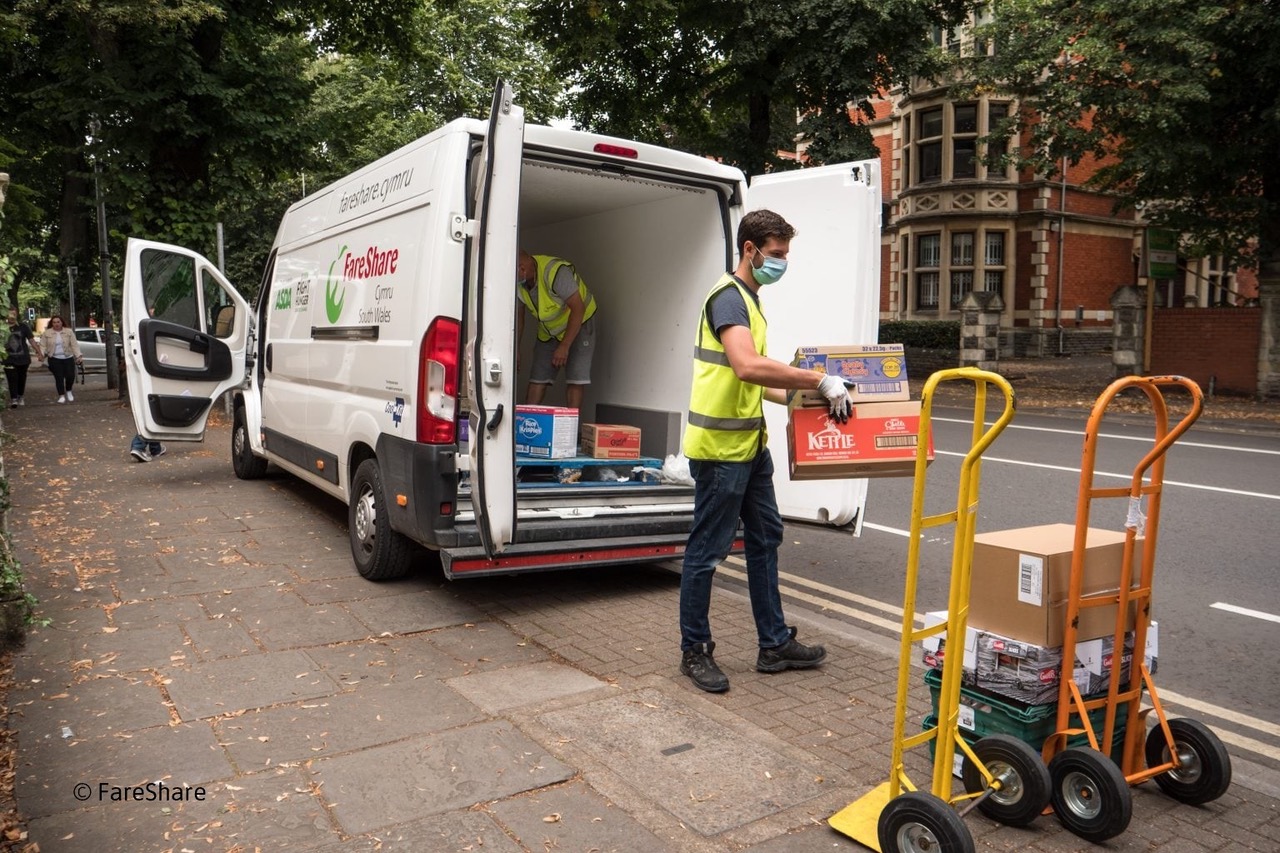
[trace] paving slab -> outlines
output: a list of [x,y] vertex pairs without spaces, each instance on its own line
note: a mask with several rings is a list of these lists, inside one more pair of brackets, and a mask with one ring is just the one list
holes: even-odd
[[442,680],[465,673],[469,669],[463,664],[435,647],[430,635],[418,635],[379,637],[309,649],[305,653],[345,688],[368,683],[390,683],[424,679]]
[[550,661],[492,671],[474,673],[448,680],[444,682],[491,715],[507,710],[606,687],[608,683],[568,666]]
[[388,581],[373,582],[361,577],[352,569],[347,574],[336,577],[298,583],[293,590],[308,604],[324,604],[401,595],[411,593],[420,593],[431,590],[434,586],[425,579],[412,577]]
[[30,839],[40,844],[41,853],[84,853],[88,851],[118,851],[168,853],[181,850],[310,851],[339,838],[319,800],[308,791],[303,774],[296,767],[243,776],[227,782],[206,785],[204,801],[158,802],[114,802],[37,819],[30,823]]
[[482,620],[486,615],[477,608],[448,594],[435,593],[430,595],[420,592],[410,592],[397,596],[345,602],[346,609],[376,634],[390,633],[403,634],[424,631]]
[[111,623],[115,627],[126,630],[155,627],[196,619],[206,619],[207,615],[195,597],[182,598],[165,597],[158,600],[127,600],[123,603],[107,608]]
[[488,810],[529,850],[596,850],[600,853],[676,853],[680,848],[664,841],[582,781],[571,782],[492,803]]
[[482,671],[548,660],[546,649],[514,633],[505,626],[493,621],[480,621],[443,629],[430,633],[431,643],[466,665],[468,670]]
[[193,650],[199,659],[205,661],[256,653],[262,650],[249,633],[237,620],[224,618],[208,618],[184,622],[181,629],[190,639]]
[[85,634],[76,646],[75,659],[93,661],[95,667],[114,672],[133,672],[165,669],[175,664],[193,663],[196,659],[186,637],[177,624],[153,627],[123,630],[106,627],[96,632]]
[[477,707],[437,681],[422,679],[393,684],[373,684],[345,693],[253,712],[220,721],[217,725],[219,740],[239,767],[247,771],[294,761],[303,761],[439,731],[486,718]]
[[816,762],[798,760],[764,745],[774,739],[761,729],[756,735],[729,728],[681,701],[653,689],[646,689],[541,715],[538,720],[607,766],[623,771],[637,790],[703,836],[712,836],[776,813],[827,792],[817,780],[825,771]]
[[406,816],[436,814],[467,807],[567,780],[575,771],[550,756],[546,750],[502,719],[311,762],[309,769],[345,833],[360,834],[403,822]]
[[283,651],[223,659],[195,664],[188,668],[171,670],[167,689],[184,721],[314,698],[339,692],[339,685],[300,651]]
[[103,677],[90,677],[67,686],[50,685],[50,689],[13,697],[12,712],[20,718],[23,732],[38,739],[57,738],[85,739],[169,724],[171,720],[164,695],[154,679],[107,675]]
[[313,849],[310,853],[429,853],[527,853],[528,848],[523,847],[509,837],[486,812],[468,809],[455,811],[403,823],[374,832],[353,837],[343,842],[328,844]]
[[205,605],[211,614],[236,619],[254,638],[258,644],[269,650],[300,648],[367,637],[370,630],[338,604],[309,605],[290,589],[279,588],[230,591],[226,594],[204,596]]
[[[87,804],[96,804],[99,784],[130,786],[161,780],[172,786],[197,785],[231,777],[233,769],[207,723],[167,726],[138,730],[123,737],[112,735],[86,739],[52,737],[32,739],[21,738],[18,765],[15,769],[15,788],[19,807],[26,816],[35,817],[83,808]],[[76,785],[88,785],[93,798],[86,802],[76,796]]]

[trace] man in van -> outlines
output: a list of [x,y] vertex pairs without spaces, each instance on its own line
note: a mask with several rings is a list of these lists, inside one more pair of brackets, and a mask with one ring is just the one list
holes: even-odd
[[739,224],[736,243],[741,258],[736,268],[720,278],[704,302],[695,343],[692,393],[683,447],[696,486],[694,519],[683,562],[680,599],[681,669],[702,690],[721,693],[729,689],[728,679],[715,663],[709,618],[712,584],[715,568],[730,552],[740,518],[743,524],[750,600],[758,636],[757,671],[770,673],[817,666],[827,658],[823,645],[808,646],[796,640],[796,629],[786,625],[780,600],[777,554],[784,530],[773,487],[774,468],[766,442],[763,400],[785,404],[787,389],[816,389],[826,397],[832,417],[846,422],[852,405],[842,378],[794,367],[767,357],[760,290],[777,282],[785,271],[794,228],[772,210],[747,212]]
[[[585,388],[590,382],[591,363],[594,351],[594,328],[595,300],[572,265],[563,259],[545,255],[532,255],[522,249],[517,263],[518,298],[537,321],[537,339],[534,349],[532,369],[526,399],[527,404],[539,405],[562,367],[565,372],[567,406],[581,410]],[[524,311],[518,314],[517,342],[522,338],[525,320]]]

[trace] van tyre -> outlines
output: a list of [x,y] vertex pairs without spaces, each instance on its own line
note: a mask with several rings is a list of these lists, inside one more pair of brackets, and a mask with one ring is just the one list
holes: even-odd
[[268,465],[267,460],[253,454],[250,442],[243,404],[234,407],[232,445],[232,460],[234,472],[239,479],[246,480],[259,479],[265,475]]
[[399,578],[409,570],[412,551],[411,541],[391,528],[388,513],[384,510],[388,505],[377,459],[367,459],[357,467],[352,485],[348,516],[350,545],[356,568],[364,578],[376,581]]

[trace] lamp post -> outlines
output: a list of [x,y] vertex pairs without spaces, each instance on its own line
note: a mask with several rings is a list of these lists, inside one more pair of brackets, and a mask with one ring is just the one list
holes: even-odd
[[[113,338],[113,313],[111,295],[110,268],[105,211],[105,204],[100,193],[100,157],[95,153],[93,159],[94,187],[99,249],[100,273],[102,288],[102,304],[107,382],[108,389],[119,389],[117,356]],[[93,119],[90,124],[91,132],[96,142],[101,125],[97,119]]]

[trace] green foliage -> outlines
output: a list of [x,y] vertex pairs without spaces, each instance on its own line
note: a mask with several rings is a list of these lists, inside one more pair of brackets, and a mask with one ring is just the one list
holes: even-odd
[[[580,126],[629,138],[636,138],[721,158],[752,174],[796,164],[777,155],[805,144],[812,163],[833,162],[874,153],[864,119],[870,116],[869,98],[912,75],[934,71],[937,57],[927,37],[931,26],[961,19],[968,4],[959,0],[796,0],[784,4],[769,0],[535,0],[532,10],[540,32],[547,33],[555,67],[569,84],[569,110]],[[850,104],[860,120],[850,121]]]
[[75,264],[81,271],[76,306],[99,305],[89,282],[98,266],[92,166],[98,164],[117,293],[124,239],[131,236],[173,242],[216,257],[216,222],[224,225],[227,273],[251,297],[281,215],[287,205],[319,187],[462,113],[486,114],[494,79],[500,75],[514,82],[533,121],[555,116],[560,91],[537,40],[530,37],[525,0],[382,0],[378,3],[337,0],[109,0],[9,0],[0,10],[0,86],[8,100],[0,118],[0,140],[22,140],[31,150],[12,155],[13,193],[24,228],[6,220],[0,247],[22,247],[28,254],[15,257],[14,286],[38,284],[58,301],[66,299],[65,267]]
[[1280,259],[1280,225],[1276,209],[1280,179],[1280,51],[1280,20],[1275,3],[1240,0],[997,0],[994,22],[977,33],[997,44],[996,56],[965,60],[964,76],[983,88],[1011,93],[1035,110],[1013,118],[1027,134],[1020,162],[1048,174],[1063,156],[1074,164],[1087,156],[1099,158],[1102,166],[1092,184],[1115,194],[1120,205],[1145,205],[1144,217],[1190,236],[1190,254],[1223,253],[1240,257],[1250,237],[1260,236],[1259,256],[1263,261]]
[[957,350],[960,344],[960,321],[896,321],[880,323],[878,343],[900,343],[910,348],[946,350]]

